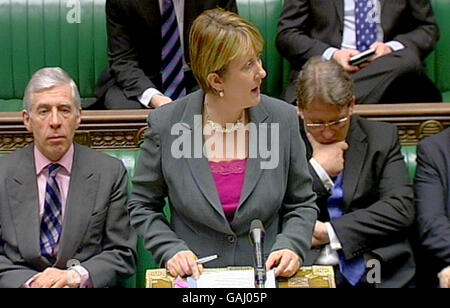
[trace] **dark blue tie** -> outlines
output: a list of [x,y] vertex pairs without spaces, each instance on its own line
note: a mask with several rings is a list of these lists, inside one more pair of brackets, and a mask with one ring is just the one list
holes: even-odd
[[371,45],[376,42],[376,36],[375,7],[375,0],[355,0],[355,16],[356,38],[356,46],[359,51],[362,52],[370,48]]
[[62,229],[62,210],[60,190],[56,180],[56,175],[60,168],[60,164],[51,164],[49,167],[49,175],[46,186],[44,206],[44,210],[41,221],[40,247],[42,256],[46,258],[50,261],[54,260],[55,254],[54,250],[59,241]]
[[173,3],[173,0],[163,0],[162,23],[162,82],[164,94],[174,100],[181,97],[185,96],[186,92],[184,84],[183,57],[183,52],[181,46],[179,30]]
[[[366,271],[364,259],[362,256],[353,258],[349,260],[346,260],[341,250],[338,251],[340,272],[352,286],[357,286],[360,282]],[[331,195],[328,200],[328,209],[329,215],[331,220],[336,219],[344,215],[344,212],[342,207],[343,195],[343,174],[341,173],[336,179]]]

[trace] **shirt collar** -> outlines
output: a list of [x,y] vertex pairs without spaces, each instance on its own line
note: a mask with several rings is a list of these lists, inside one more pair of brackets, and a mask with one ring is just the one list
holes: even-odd
[[37,175],[41,174],[43,170],[53,163],[57,163],[61,165],[66,171],[69,176],[70,176],[72,167],[74,154],[74,147],[73,143],[72,143],[69,149],[63,157],[59,160],[55,162],[54,162],[50,160],[41,153],[38,148],[34,144],[34,152],[36,171],[36,175]]

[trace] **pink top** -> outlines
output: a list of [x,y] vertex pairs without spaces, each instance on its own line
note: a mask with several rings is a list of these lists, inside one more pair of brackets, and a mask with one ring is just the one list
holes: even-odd
[[209,161],[211,170],[217,189],[222,206],[226,217],[230,224],[233,219],[234,215],[238,207],[244,183],[247,160],[239,160],[216,162]]

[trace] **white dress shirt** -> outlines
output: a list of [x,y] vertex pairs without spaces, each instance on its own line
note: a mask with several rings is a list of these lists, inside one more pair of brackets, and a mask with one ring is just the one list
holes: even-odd
[[[324,222],[327,229],[330,240],[330,244],[326,245],[323,247],[320,255],[316,261],[316,264],[325,265],[335,265],[339,264],[339,260],[337,250],[342,249],[342,246],[338,239],[336,234],[332,226],[329,222]],[[330,193],[334,185],[334,183],[322,166],[312,157],[309,162],[322,182],[326,189],[327,189]]]

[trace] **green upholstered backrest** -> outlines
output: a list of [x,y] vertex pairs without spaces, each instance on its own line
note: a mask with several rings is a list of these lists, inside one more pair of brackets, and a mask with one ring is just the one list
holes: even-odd
[[[95,85],[101,73],[107,64],[107,43],[105,9],[104,11],[105,0],[8,0],[0,1],[0,111],[20,111],[22,107],[22,99],[25,86],[33,73],[42,67],[60,66],[70,74],[79,87],[82,98],[90,98],[95,96]],[[263,54],[263,61],[268,74],[262,91],[277,98],[289,79],[290,65],[281,58],[275,46],[275,40],[277,32],[277,25],[282,8],[283,0],[237,0],[239,13],[258,27],[265,38],[266,44]],[[436,50],[427,59],[427,72],[443,94],[445,101],[450,102],[450,36],[444,31],[450,27],[450,0],[431,0],[441,29],[441,39]]]
[[[139,236],[137,247],[138,262],[137,267],[136,274],[123,283],[123,286],[128,288],[132,287],[143,288],[145,287],[145,275],[147,269],[157,268],[157,265],[151,253],[145,249],[142,239]],[[134,175],[136,165],[139,158],[140,152],[139,150],[111,150],[104,153],[122,160],[128,172],[128,180],[129,193],[132,189],[132,179]]]
[[[157,264],[151,253],[145,249],[142,238],[139,237],[137,247],[138,261],[136,273],[133,277],[129,278],[123,285],[126,287],[130,287],[145,288],[145,277],[147,269],[152,269],[157,268]],[[128,172],[128,184],[129,192],[133,191],[132,190],[132,178],[134,177],[135,169],[137,163],[140,155],[140,150],[110,150],[104,152],[109,155],[117,158],[121,160],[126,168]],[[170,221],[170,211],[167,203],[164,212],[166,216]]]
[[[141,288],[145,287],[145,274],[147,269],[152,269],[158,266],[150,252],[147,251],[144,246],[141,238],[139,238],[137,250],[138,252],[138,265],[136,274],[123,284],[126,287],[136,287]],[[139,157],[139,151],[127,150],[115,150],[111,151],[107,151],[106,153],[117,158],[121,159],[129,172],[130,188],[131,190],[131,180],[134,175],[134,168]],[[416,146],[403,146],[401,150],[405,160],[410,178],[414,179],[416,168]],[[166,216],[170,216],[168,205],[166,205],[165,212]]]
[[267,76],[263,86],[263,92],[271,96],[278,97],[282,90],[282,59],[276,48],[275,43],[277,32],[278,21],[282,10],[282,0],[237,0],[238,10],[239,14],[254,24],[261,32],[265,40],[265,46],[262,57],[264,66],[267,72]]
[[[91,98],[95,96],[95,85],[101,73],[107,65],[107,37],[106,33],[105,0],[45,0],[37,1],[17,0],[0,1],[0,59],[0,111],[19,111],[23,108],[21,101],[26,84],[34,72],[43,67],[60,66],[70,74],[77,84],[82,98]],[[281,0],[238,0],[238,7],[243,17],[247,18],[259,28],[266,41],[263,59],[268,76],[263,86],[263,92],[273,96],[278,96],[281,91],[282,60],[275,47],[275,39],[277,31],[277,21],[281,11]]]
[[446,0],[431,0],[432,5],[440,30],[441,37],[434,52],[430,54],[426,60],[427,73],[442,93],[444,102],[450,102],[450,36],[448,30],[450,27],[450,1]]
[[405,162],[408,170],[409,175],[412,180],[415,178],[417,164],[416,161],[416,154],[417,146],[402,146],[401,151],[404,157]]
[[[152,269],[158,266],[150,252],[147,251],[144,246],[141,238],[139,238],[137,247],[138,259],[138,264],[136,274],[122,283],[121,285],[128,288],[141,288],[145,287],[145,274],[147,269]],[[129,188],[131,192],[131,181],[134,174],[136,165],[139,158],[140,150],[109,150],[104,153],[122,160],[122,161],[127,169],[129,178]],[[407,164],[409,174],[412,180],[414,178],[416,167],[416,146],[402,146],[402,153]],[[167,205],[164,211],[168,216],[169,212]],[[0,157],[4,155],[0,153]]]
[[[94,97],[95,83],[107,64],[107,39],[106,35],[105,0],[2,0],[0,6],[0,111],[21,110],[21,101],[24,90],[32,74],[42,67],[60,66],[70,74],[77,84],[82,98]],[[2,107],[5,103],[12,104],[8,107]]]

